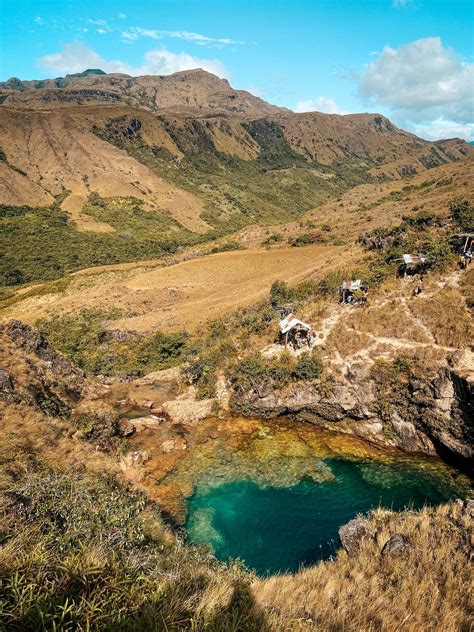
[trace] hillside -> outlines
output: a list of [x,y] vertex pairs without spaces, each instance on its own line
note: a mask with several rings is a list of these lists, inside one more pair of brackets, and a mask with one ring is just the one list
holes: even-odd
[[[10,630],[154,630],[228,632],[261,632],[468,630],[472,618],[466,603],[473,513],[471,474],[473,461],[473,266],[460,266],[460,234],[474,231],[474,149],[458,138],[431,143],[403,131],[379,114],[329,115],[315,112],[299,114],[273,106],[200,69],[167,76],[132,77],[91,70],[62,78],[33,81],[10,80],[0,84],[0,577],[2,589],[0,627]],[[305,343],[280,335],[280,320],[291,312],[310,326]],[[424,275],[401,275],[400,256],[406,252],[426,255]],[[355,278],[368,286],[350,303],[338,302],[340,284]]]
[[229,83],[198,69],[164,77],[132,77],[89,72],[52,80],[26,82],[10,80],[0,85],[0,196],[2,233],[16,234],[35,233],[38,222],[55,233],[62,224],[62,242],[71,242],[70,257],[59,255],[53,237],[49,246],[51,266],[45,263],[43,245],[32,238],[27,245],[31,266],[19,265],[10,249],[3,245],[9,267],[19,273],[3,280],[4,284],[42,280],[75,269],[106,263],[155,258],[185,246],[217,238],[254,223],[265,225],[293,220],[357,185],[410,177],[433,168],[464,160],[474,152],[468,144],[458,139],[428,143],[398,128],[378,114],[332,115],[318,113],[298,114],[270,105],[248,93],[231,89]]
[[[265,226],[253,224],[214,242],[194,245],[162,261],[156,259],[84,270],[69,277],[58,286],[54,283],[23,290],[8,300],[2,313],[6,317],[19,317],[30,324],[52,312],[71,315],[81,306],[107,312],[112,308],[120,310],[122,318],[112,326],[150,332],[157,326],[165,330],[182,329],[193,331],[209,318],[214,318],[265,297],[272,282],[279,278],[290,283],[305,279],[320,280],[332,270],[362,265],[367,254],[356,242],[360,234],[374,229],[396,225],[405,216],[414,216],[419,212],[431,213],[435,216],[444,216],[451,200],[462,196],[472,200],[472,179],[474,175],[474,161],[469,160],[441,166],[413,177],[409,181],[399,180],[356,186],[334,199],[302,215],[297,221]],[[24,261],[28,261],[29,254],[24,246]],[[122,203],[122,213],[127,208]]]

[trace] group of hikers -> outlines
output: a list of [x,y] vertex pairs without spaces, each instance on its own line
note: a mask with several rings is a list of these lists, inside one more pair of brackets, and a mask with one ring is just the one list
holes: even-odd
[[[281,328],[282,340],[296,351],[305,347],[313,347],[317,339],[317,333],[306,324],[296,319],[290,313],[280,324]],[[351,281],[343,281],[339,288],[338,300],[339,304],[358,305],[365,305],[368,301],[368,285],[360,280],[353,280]],[[406,261],[403,266],[404,275],[412,273],[418,274],[418,278],[412,294],[416,297],[423,293],[424,285],[423,283],[426,272],[426,258],[419,255],[416,256],[420,259],[420,264],[408,266]],[[472,251],[474,240],[471,239],[470,242],[466,242],[462,251],[460,262],[461,269],[467,268],[472,262]],[[409,260],[409,265],[418,262]],[[410,255],[413,259],[416,255]]]

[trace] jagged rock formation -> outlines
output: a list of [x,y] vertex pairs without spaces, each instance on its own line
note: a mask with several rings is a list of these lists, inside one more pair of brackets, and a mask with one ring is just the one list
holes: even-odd
[[472,423],[472,383],[452,368],[440,368],[434,378],[423,380],[412,380],[408,387],[409,397],[407,408],[392,412],[390,419],[381,417],[377,405],[377,395],[374,382],[368,374],[368,367],[362,371],[356,366],[348,371],[349,383],[336,382],[328,387],[317,383],[297,384],[280,391],[267,386],[263,393],[255,389],[245,393],[234,394],[232,402],[234,410],[252,416],[274,417],[280,415],[295,415],[298,419],[328,428],[333,428],[411,452],[420,452],[430,454],[440,453],[445,458],[454,458],[466,465],[473,462],[474,454],[474,427]]

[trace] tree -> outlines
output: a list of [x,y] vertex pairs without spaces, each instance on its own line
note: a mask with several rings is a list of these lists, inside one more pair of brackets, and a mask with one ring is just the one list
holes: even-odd
[[468,200],[464,199],[465,200],[455,200],[450,203],[449,207],[450,215],[453,221],[457,223],[462,230],[469,232],[474,232],[474,208]]

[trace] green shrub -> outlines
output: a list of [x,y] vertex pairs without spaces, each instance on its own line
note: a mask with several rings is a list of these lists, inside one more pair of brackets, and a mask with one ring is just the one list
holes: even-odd
[[52,346],[69,357],[80,367],[90,374],[98,374],[118,376],[139,376],[152,371],[167,369],[180,363],[187,343],[187,335],[179,332],[167,334],[160,332],[150,335],[142,335],[125,332],[125,335],[117,335],[105,328],[105,321],[120,315],[112,312],[106,313],[91,309],[84,309],[76,316],[56,316],[38,321],[38,328],[48,339]]
[[221,252],[227,252],[241,249],[240,243],[234,240],[232,240],[220,245],[216,246],[210,250],[210,254],[215,254]]
[[230,380],[233,388],[237,393],[244,394],[254,391],[261,392],[270,387],[278,389],[288,385],[292,381],[306,381],[313,380],[320,376],[323,369],[322,361],[319,357],[308,353],[303,353],[296,362],[290,355],[272,359],[265,359],[258,352],[241,360],[233,367],[230,373]]
[[282,241],[282,236],[278,234],[272,234],[262,242],[262,246],[269,246],[278,243]]
[[464,199],[465,200],[455,200],[450,203],[449,208],[450,215],[454,222],[463,230],[467,232],[474,232],[474,207],[468,200]]
[[316,230],[308,233],[301,234],[289,240],[289,244],[294,247],[298,247],[320,242],[324,241],[323,235],[320,231]]
[[292,377],[296,380],[307,381],[316,379],[321,375],[323,368],[323,364],[321,358],[318,356],[305,352],[299,358],[292,370]]

